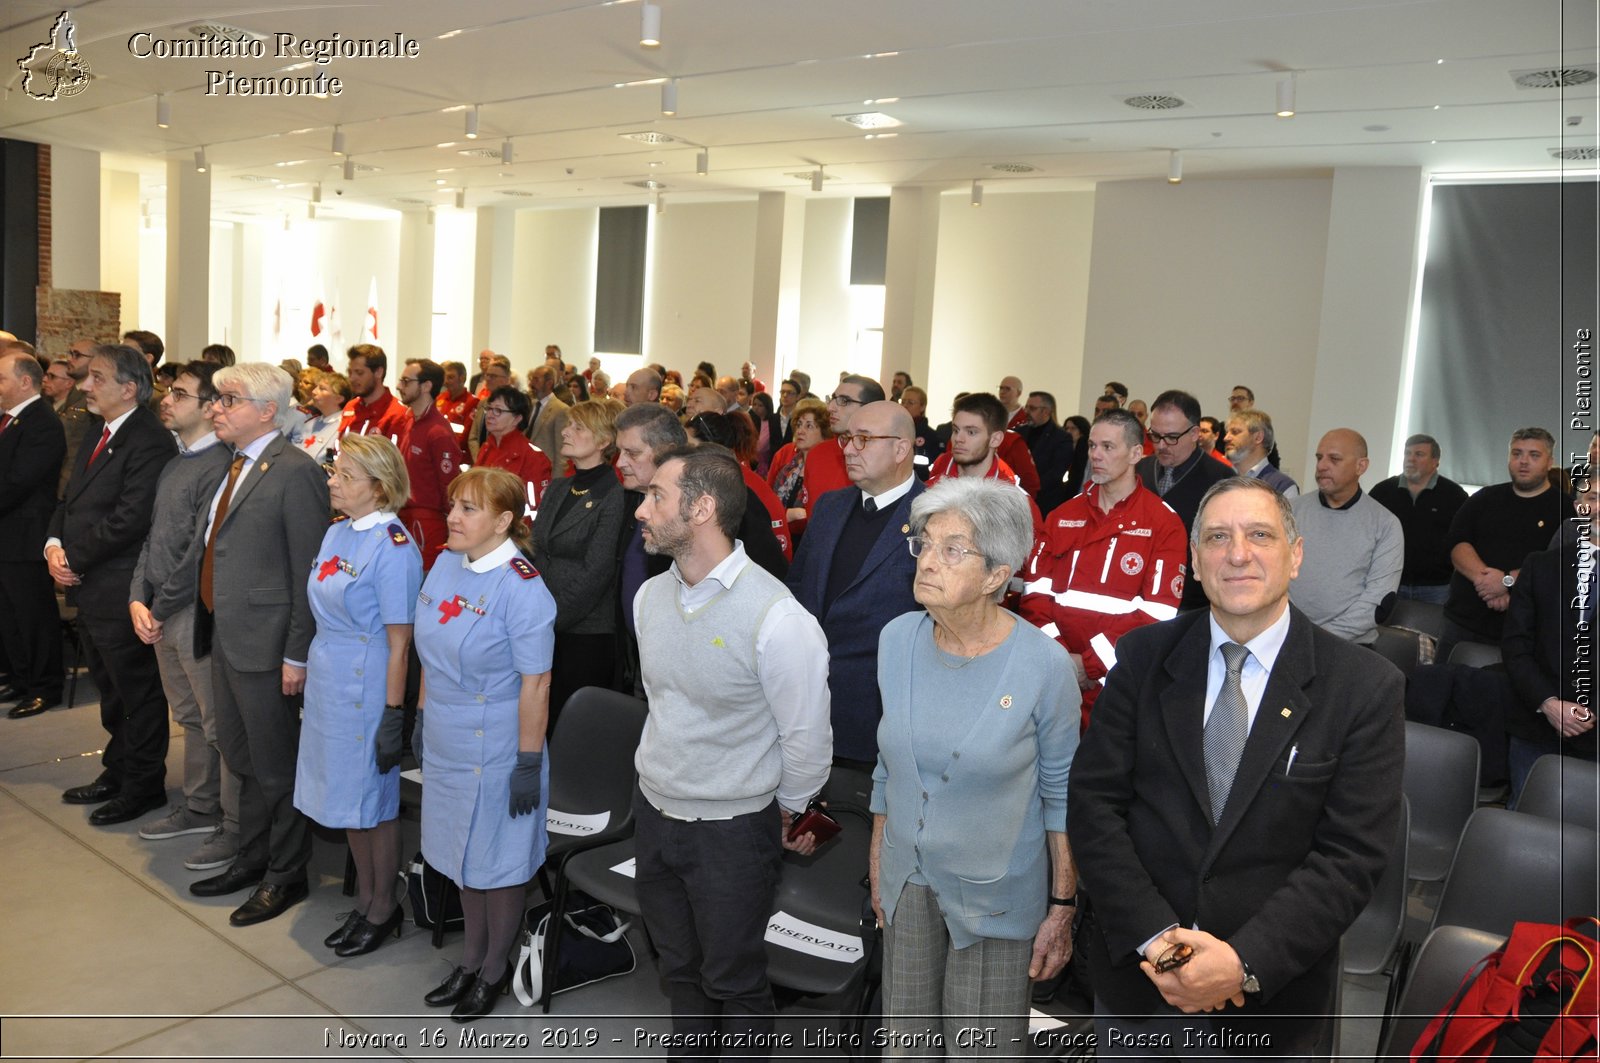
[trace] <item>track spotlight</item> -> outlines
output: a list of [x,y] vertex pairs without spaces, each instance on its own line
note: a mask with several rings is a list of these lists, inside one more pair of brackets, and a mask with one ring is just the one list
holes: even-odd
[[677,113],[678,103],[678,86],[677,79],[673,78],[663,83],[661,87],[661,113],[665,116],[672,116]]
[[696,162],[696,174],[700,176],[706,176],[709,171],[709,153],[708,149],[703,148],[697,153]]
[[313,184],[311,194],[311,198],[310,203],[317,204],[322,201],[322,185],[320,181]]
[[513,148],[511,140],[508,138],[502,141],[501,150],[501,161],[502,165],[510,166],[513,162]]
[[157,110],[156,122],[159,128],[165,129],[171,126],[171,110],[170,103],[164,93],[156,96]]
[[813,170],[811,177],[811,190],[814,192],[821,192],[823,188],[823,184],[825,179],[823,166],[819,166]]
[[347,147],[345,134],[340,127],[336,125],[333,132],[331,149],[334,154],[339,155],[347,155]]
[[465,209],[465,188],[456,190],[454,201],[454,205],[457,210]]
[[206,173],[208,170],[208,163],[204,146],[196,149],[194,155],[195,167],[196,173]]
[[1277,105],[1276,116],[1280,118],[1292,118],[1296,113],[1296,76],[1291,72],[1277,83]]
[[343,179],[346,181],[353,181],[355,174],[355,165],[352,157],[346,155],[343,166]]
[[661,40],[661,10],[659,5],[651,0],[645,0],[641,9],[641,34],[639,43],[643,47],[652,48],[659,47]]
[[1180,184],[1183,178],[1183,166],[1181,152],[1173,149],[1169,154],[1169,166],[1167,179],[1170,184]]
[[466,115],[465,122],[465,138],[470,139],[477,139],[479,135],[479,128],[480,108],[476,103]]
[[975,179],[972,183],[970,199],[970,205],[974,207],[981,207],[983,203],[983,188],[981,180]]

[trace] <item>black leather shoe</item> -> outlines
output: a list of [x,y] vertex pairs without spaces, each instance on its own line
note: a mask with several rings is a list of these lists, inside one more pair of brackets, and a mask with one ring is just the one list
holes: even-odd
[[92,783],[70,788],[63,792],[62,799],[65,803],[86,805],[103,803],[119,795],[119,788],[113,783],[101,779]]
[[461,966],[456,966],[445,980],[437,987],[425,995],[424,1002],[428,1007],[446,1007],[456,1005],[470,991],[477,978],[477,972],[468,970]]
[[6,702],[22,700],[30,697],[26,689],[9,684],[0,689],[0,702]]
[[58,696],[53,699],[48,699],[41,697],[34,697],[20,702],[7,712],[8,718],[13,719],[21,719],[38,715],[50,709],[60,707],[63,703],[61,698]]
[[364,922],[364,916],[358,910],[352,910],[338,928],[324,939],[324,946],[331,949],[336,948],[343,943],[346,938],[360,923]]
[[141,817],[152,811],[166,807],[166,799],[164,791],[151,795],[119,795],[94,810],[89,817],[90,824],[97,826],[107,826],[127,822]]
[[231,914],[229,921],[234,926],[242,927],[264,922],[277,917],[294,905],[306,899],[309,895],[308,882],[304,879],[286,883],[261,883],[248,900]]
[[515,967],[509,962],[499,981],[491,982],[479,975],[469,990],[455,1006],[451,1015],[452,1019],[460,1024],[484,1018],[493,1011],[500,997],[508,992]]
[[193,896],[208,897],[222,896],[260,885],[266,869],[262,867],[244,867],[236,862],[220,874],[196,881],[190,884],[189,891]]
[[401,934],[404,912],[397,904],[391,915],[381,923],[374,923],[364,917],[335,950],[337,956],[346,957],[367,954],[379,948],[391,934],[397,939]]

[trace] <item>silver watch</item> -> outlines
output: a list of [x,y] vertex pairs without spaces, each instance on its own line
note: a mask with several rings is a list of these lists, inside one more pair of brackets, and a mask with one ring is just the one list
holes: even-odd
[[1505,573],[1502,578],[1502,585],[1507,588],[1512,588],[1515,583],[1515,576],[1510,573]]
[[1246,994],[1257,994],[1262,990],[1258,979],[1248,966],[1241,959],[1241,965],[1244,972],[1244,976],[1241,985],[1241,990]]

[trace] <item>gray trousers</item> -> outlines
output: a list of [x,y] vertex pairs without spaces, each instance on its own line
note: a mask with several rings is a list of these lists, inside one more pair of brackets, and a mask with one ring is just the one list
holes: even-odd
[[885,1056],[898,1059],[937,1060],[948,1058],[1022,1058],[1028,1056],[1029,978],[1032,941],[985,938],[962,950],[952,946],[943,916],[930,888],[907,883],[897,903],[892,923],[884,928],[884,984]]
[[182,785],[188,810],[200,815],[216,815],[220,809],[224,830],[237,836],[239,781],[222,763],[217,739],[210,660],[193,657],[193,634],[195,607],[191,604],[164,621],[162,639],[154,647],[163,687],[173,719],[183,731],[184,763]]

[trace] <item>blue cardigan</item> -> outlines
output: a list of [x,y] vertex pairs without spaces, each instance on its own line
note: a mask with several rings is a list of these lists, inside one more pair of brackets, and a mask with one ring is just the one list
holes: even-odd
[[967,733],[950,733],[951,757],[937,774],[919,774],[911,739],[916,709],[911,700],[911,664],[917,643],[933,639],[933,622],[925,612],[899,616],[882,630],[878,656],[879,684],[883,703],[871,811],[887,816],[880,853],[880,901],[889,923],[904,885],[918,865],[936,895],[955,948],[965,948],[981,938],[1031,940],[1046,913],[1050,874],[1045,832],[1065,832],[1068,774],[1078,743],[1080,695],[1067,651],[1019,616],[1015,635],[994,652],[1010,655],[1003,663],[1004,679],[982,706],[972,706]]

